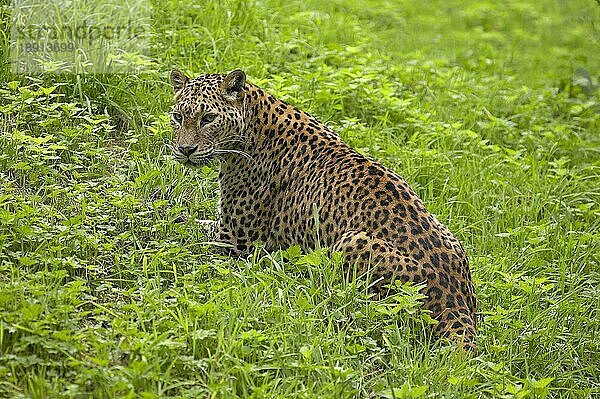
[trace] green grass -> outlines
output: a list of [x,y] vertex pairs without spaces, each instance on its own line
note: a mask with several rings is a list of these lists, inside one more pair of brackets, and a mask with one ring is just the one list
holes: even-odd
[[[6,62],[10,8],[2,6],[0,122],[0,397],[31,398],[127,397],[380,398],[494,397],[511,398],[591,398],[600,395],[600,114],[598,83],[600,72],[600,7],[595,1],[447,1],[419,2],[372,0],[320,1],[153,1],[153,33],[146,59],[132,75],[11,75]],[[426,317],[416,309],[420,294],[412,289],[380,302],[368,300],[363,283],[343,280],[339,259],[328,259],[321,251],[303,255],[295,248],[271,254],[258,247],[251,258],[238,260],[211,254],[197,220],[216,217],[216,170],[189,170],[174,162],[165,145],[172,138],[166,114],[172,101],[167,72],[175,66],[192,74],[245,69],[250,80],[327,122],[353,147],[393,168],[406,178],[435,214],[455,232],[469,254],[479,302],[478,353],[469,359],[442,342],[429,342]]]

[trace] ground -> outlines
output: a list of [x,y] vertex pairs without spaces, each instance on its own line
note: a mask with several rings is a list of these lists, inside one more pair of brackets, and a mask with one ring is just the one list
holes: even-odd
[[[0,397],[252,397],[257,398],[390,397],[593,397],[600,392],[600,293],[598,257],[600,250],[600,106],[598,100],[600,6],[594,1],[511,1],[500,4],[481,1],[419,2],[375,0],[322,2],[266,1],[206,2],[153,0],[153,33],[144,58],[134,58],[137,72],[126,75],[11,75],[1,54],[0,77]],[[406,287],[398,296],[370,302],[362,284],[343,280],[339,258],[329,259],[323,249],[303,254],[297,247],[271,254],[258,247],[247,261],[212,255],[196,221],[216,216],[216,168],[188,169],[176,163],[166,145],[172,138],[167,115],[172,99],[167,73],[175,67],[191,74],[245,69],[250,80],[329,124],[354,148],[402,174],[428,206],[458,237],[470,258],[479,307],[478,354],[468,358],[426,338],[428,315],[419,311],[417,287]],[[11,9],[2,9],[2,31],[6,31]]]

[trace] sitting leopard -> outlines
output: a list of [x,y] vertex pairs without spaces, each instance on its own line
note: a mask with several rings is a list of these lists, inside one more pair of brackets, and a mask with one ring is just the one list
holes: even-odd
[[373,290],[376,295],[385,295],[391,282],[396,279],[406,282],[424,283],[424,306],[438,322],[435,326],[436,333],[455,339],[459,346],[466,349],[474,349],[476,301],[467,259],[461,245],[448,229],[431,214],[404,179],[388,168],[367,158],[346,145],[336,133],[310,115],[276,98],[247,81],[244,71],[235,70],[227,74],[204,74],[192,79],[177,70],[170,72],[176,98],[170,121],[175,132],[174,153],[176,160],[187,165],[203,165],[214,159],[220,159],[220,221],[206,223],[211,225],[218,241],[231,244],[235,253],[242,253],[250,249],[255,241],[263,241],[268,251],[298,245],[307,250],[320,244],[345,254],[345,268],[356,267],[359,275],[370,275],[374,282]]

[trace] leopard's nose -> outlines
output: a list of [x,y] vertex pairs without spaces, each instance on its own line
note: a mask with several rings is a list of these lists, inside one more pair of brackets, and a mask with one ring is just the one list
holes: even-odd
[[194,144],[192,145],[180,145],[179,144],[178,149],[183,155],[187,156],[189,156],[192,154],[197,150],[198,146],[199,145]]

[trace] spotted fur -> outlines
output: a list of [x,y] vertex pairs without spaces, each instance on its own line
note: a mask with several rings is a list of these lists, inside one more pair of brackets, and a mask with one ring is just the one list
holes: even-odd
[[[191,79],[178,71],[172,71],[171,78],[175,91],[172,123],[175,133],[174,152],[176,160],[191,165],[202,165],[215,158],[220,159],[220,221],[205,223],[214,229],[218,240],[232,244],[235,252],[246,252],[257,239],[263,242],[270,251],[298,244],[305,250],[316,247],[318,241],[335,251],[345,252],[346,267],[357,267],[359,275],[372,275],[374,293],[385,295],[389,283],[396,279],[426,284],[423,292],[427,297],[423,304],[439,322],[434,328],[439,334],[455,338],[464,348],[474,348],[476,302],[467,259],[462,247],[452,233],[430,213],[404,179],[388,168],[365,157],[349,147],[329,128],[308,114],[274,97],[246,80],[244,72],[237,70],[226,75],[207,74]],[[319,223],[317,232],[314,213],[317,209]]]

